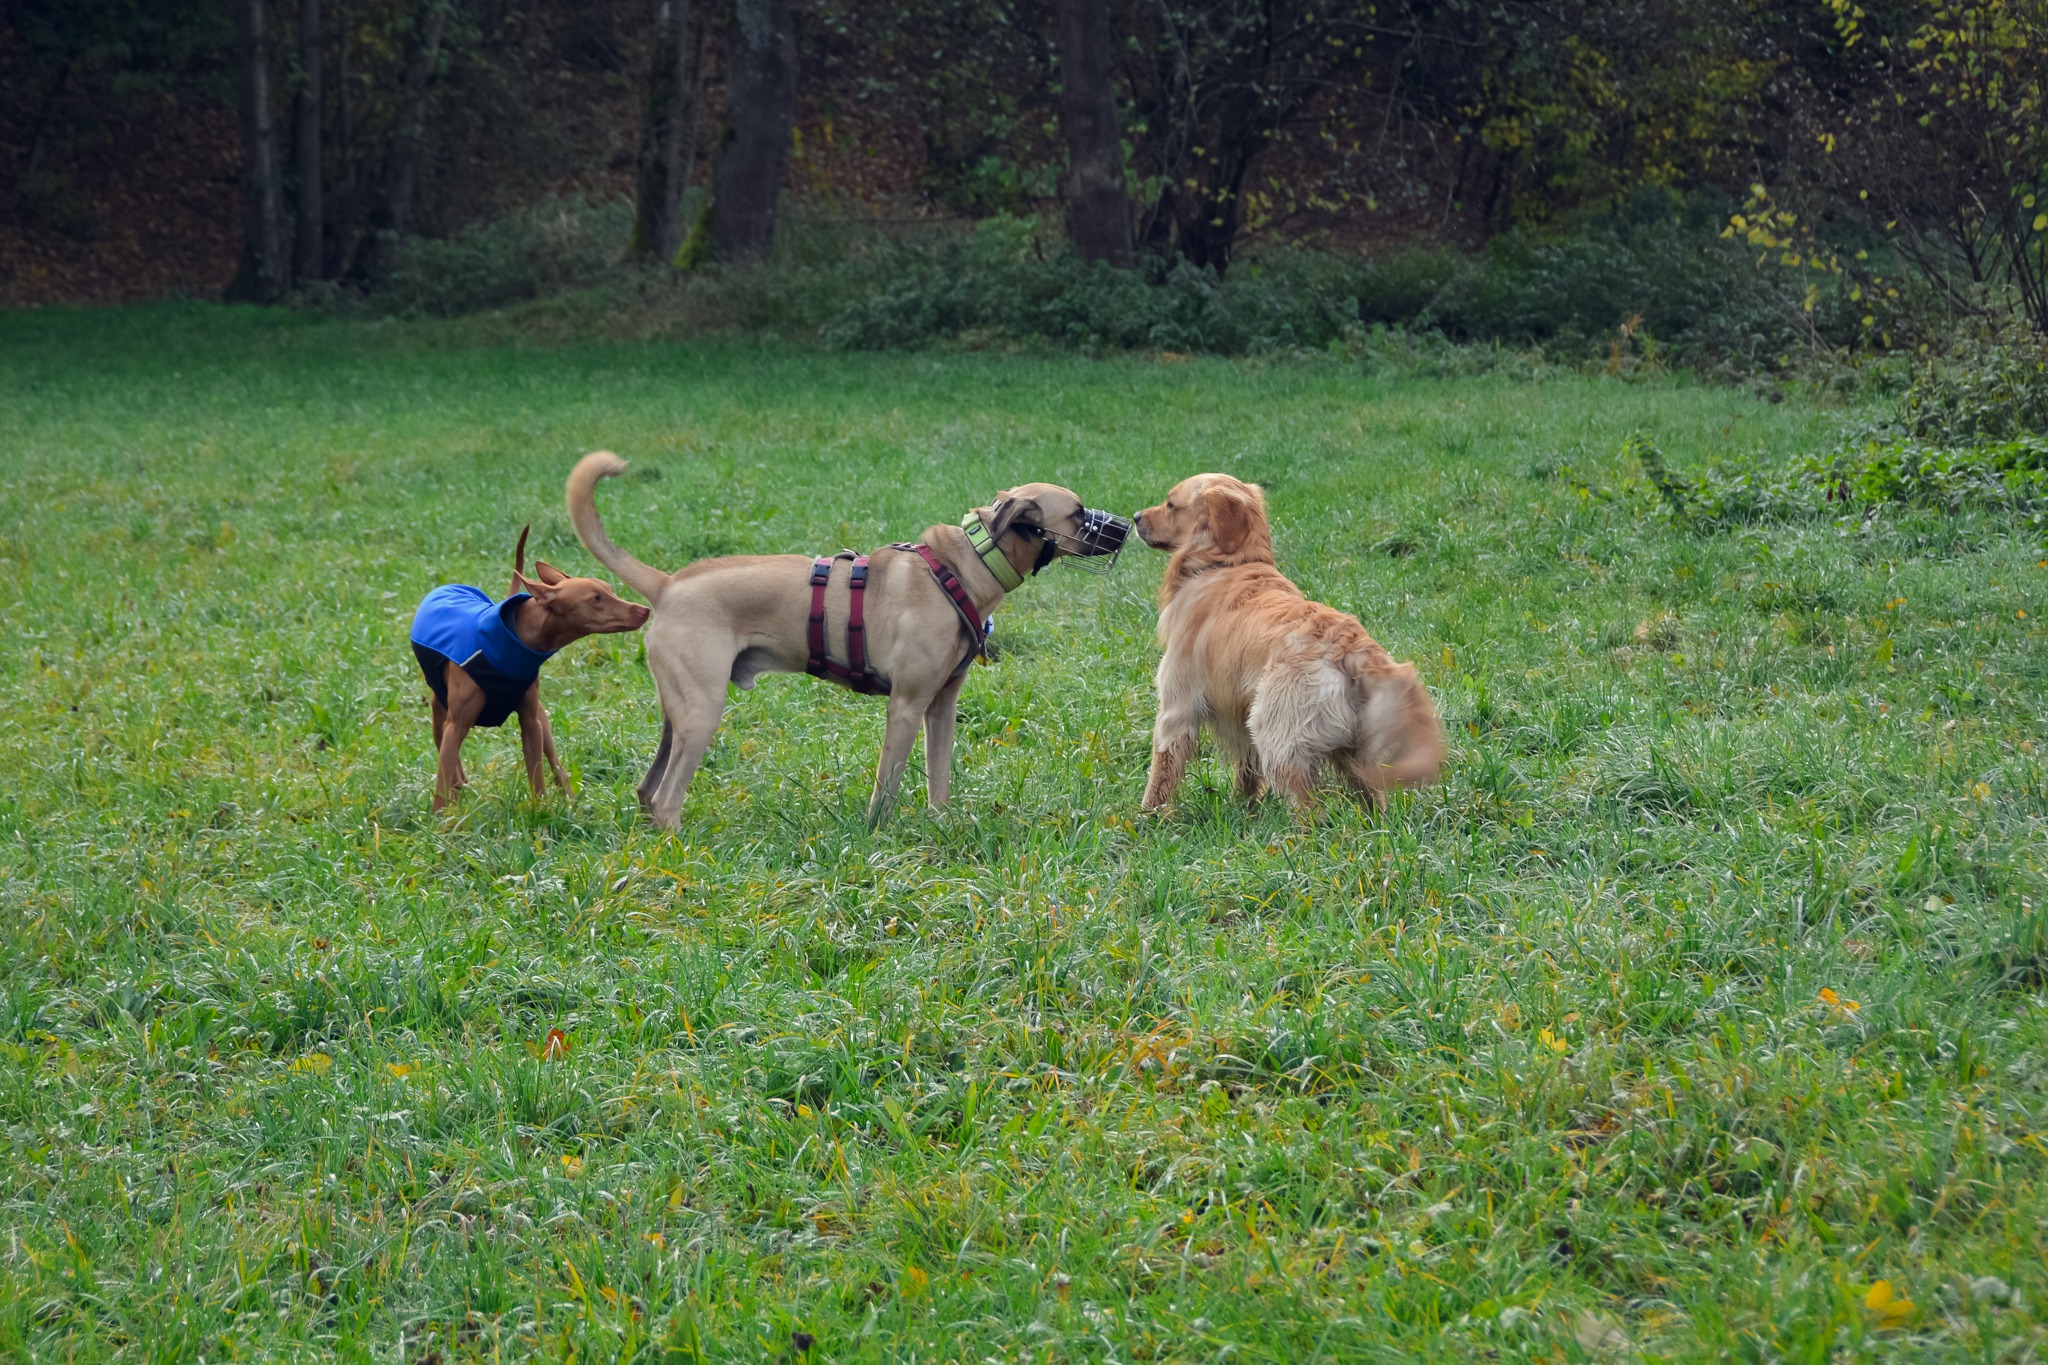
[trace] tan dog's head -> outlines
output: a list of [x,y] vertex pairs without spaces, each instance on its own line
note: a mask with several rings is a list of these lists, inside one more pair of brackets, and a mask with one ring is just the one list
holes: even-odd
[[1194,475],[1176,484],[1162,504],[1138,512],[1133,520],[1138,535],[1147,545],[1185,557],[1189,562],[1206,565],[1273,561],[1271,536],[1261,488],[1220,472]]
[[1113,560],[1122,543],[1124,523],[1109,514],[1085,506],[1073,491],[1048,483],[1028,483],[1000,492],[990,506],[976,509],[994,542],[1020,573],[1036,573],[1062,557]]

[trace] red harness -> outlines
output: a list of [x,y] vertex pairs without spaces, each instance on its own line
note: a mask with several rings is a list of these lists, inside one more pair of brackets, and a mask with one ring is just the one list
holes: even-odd
[[[890,681],[868,668],[863,607],[870,557],[843,550],[834,556],[816,558],[811,574],[812,597],[808,625],[809,658],[806,672],[841,684],[862,695],[889,695]],[[981,620],[973,602],[955,574],[923,543],[894,543],[888,548],[915,553],[922,557],[937,582],[947,594],[970,633],[970,649],[950,676],[959,677],[982,650],[988,623]],[[847,633],[847,663],[842,665],[828,657],[825,636],[825,596],[833,563],[842,558],[851,560]]]

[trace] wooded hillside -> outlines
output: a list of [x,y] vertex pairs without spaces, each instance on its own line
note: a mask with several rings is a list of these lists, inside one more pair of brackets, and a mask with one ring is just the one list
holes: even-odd
[[438,237],[558,194],[637,202],[629,254],[685,266],[767,254],[784,193],[834,214],[879,220],[1063,214],[1081,256],[1122,262],[1137,253],[1215,271],[1281,241],[1352,251],[1426,240],[1469,246],[1511,228],[1543,228],[1646,187],[1726,195],[1732,230],[1792,268],[1852,274],[1881,247],[1958,303],[2007,307],[2044,326],[2041,109],[2048,13],[2041,0],[1564,0],[1198,0],[1090,5],[1071,0],[627,0],[16,0],[0,31],[0,300],[16,304],[224,293],[266,301],[313,286],[375,290],[414,239]]

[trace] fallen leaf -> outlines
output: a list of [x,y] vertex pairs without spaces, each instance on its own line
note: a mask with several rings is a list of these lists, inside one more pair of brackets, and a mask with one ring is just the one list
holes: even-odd
[[1895,1292],[1888,1279],[1881,1279],[1873,1284],[1864,1296],[1864,1307],[1887,1320],[1906,1318],[1914,1311],[1914,1304],[1910,1299]]

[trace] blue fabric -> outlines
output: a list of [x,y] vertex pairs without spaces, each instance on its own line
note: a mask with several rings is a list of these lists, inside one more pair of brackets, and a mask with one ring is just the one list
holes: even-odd
[[468,585],[451,584],[432,589],[421,602],[411,628],[411,641],[460,665],[467,665],[479,655],[504,677],[529,683],[538,677],[543,664],[553,654],[534,651],[519,640],[506,617],[530,596],[520,593],[494,604],[484,591]]

